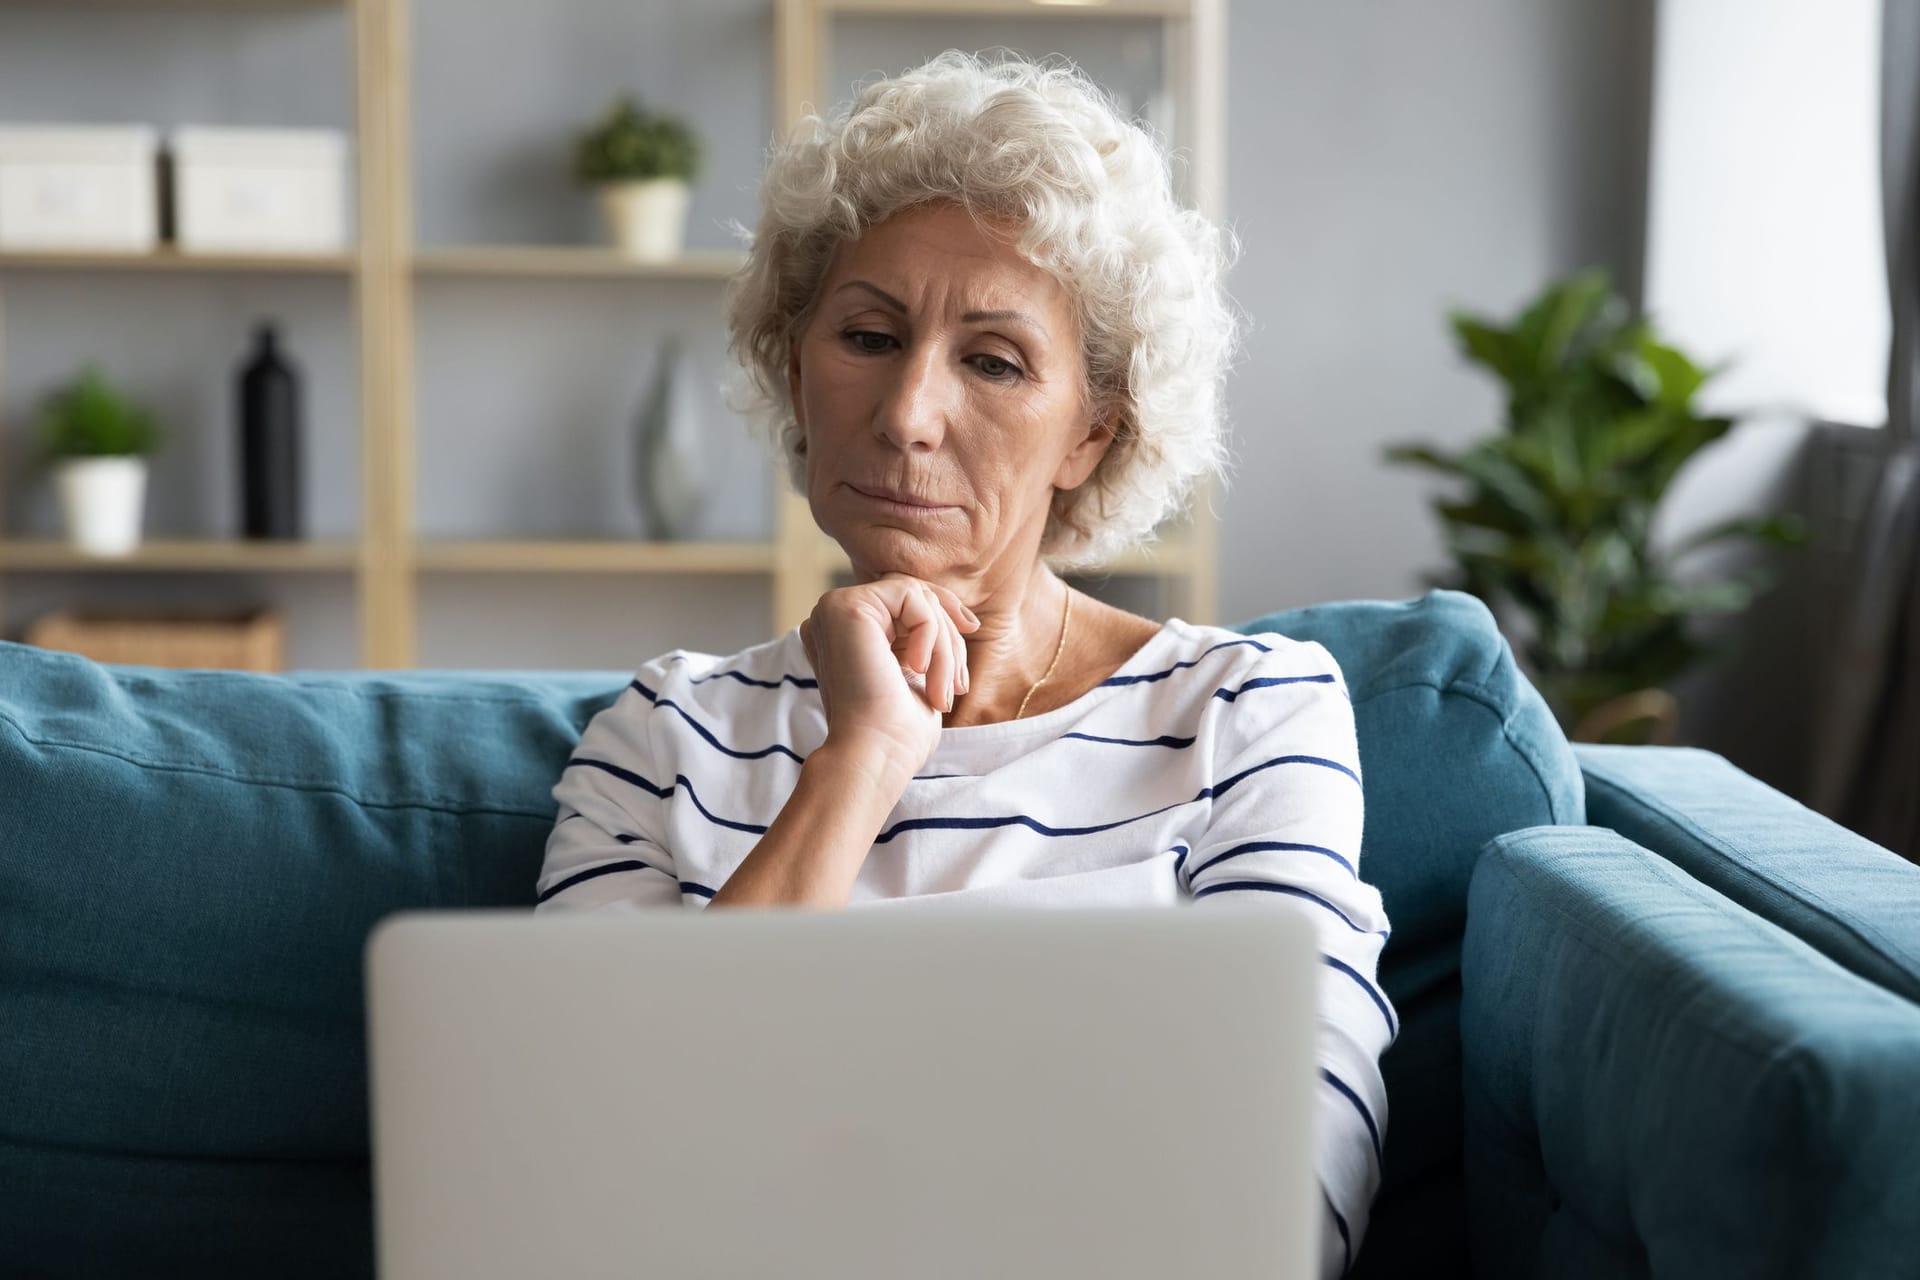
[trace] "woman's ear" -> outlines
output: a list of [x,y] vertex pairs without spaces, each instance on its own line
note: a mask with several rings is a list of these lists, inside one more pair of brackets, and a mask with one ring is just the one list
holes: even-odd
[[1076,442],[1062,461],[1053,479],[1053,487],[1059,491],[1069,491],[1077,488],[1090,477],[1113,442],[1115,434],[1114,416],[1111,411],[1103,410],[1092,417],[1086,427],[1084,435]]
[[790,347],[787,371],[789,398],[797,430],[795,452],[803,458],[807,454],[806,427],[801,398],[801,377],[798,344]]
[[789,401],[793,408],[796,420],[804,432],[804,420],[801,409],[801,377],[798,347],[794,344],[790,346],[787,373]]

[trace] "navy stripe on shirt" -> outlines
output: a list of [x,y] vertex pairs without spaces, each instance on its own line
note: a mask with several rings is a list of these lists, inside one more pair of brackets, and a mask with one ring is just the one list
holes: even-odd
[[1321,958],[1324,963],[1352,978],[1380,1010],[1390,1032],[1390,1044],[1397,1039],[1398,1028],[1396,1018],[1384,997],[1366,977],[1339,959],[1322,954]]
[[1330,759],[1309,755],[1290,755],[1271,759],[1250,767],[1210,788],[1209,792],[1212,798],[1218,798],[1247,777],[1264,770],[1285,764],[1298,763],[1310,764],[1335,770],[1360,783],[1359,776],[1351,769]]
[[1384,1159],[1383,1142],[1378,1126],[1365,1103],[1355,1091],[1329,1069],[1323,1066],[1319,1069],[1321,1077],[1347,1098],[1359,1114],[1368,1130],[1377,1158]]
[[1215,691],[1211,697],[1231,703],[1244,693],[1261,689],[1301,683],[1334,683],[1334,676],[1325,673],[1319,675],[1254,678],[1233,689],[1222,688]]
[[1336,905],[1319,895],[1300,887],[1267,881],[1242,880],[1210,885],[1193,892],[1193,897],[1197,899],[1224,892],[1249,891],[1273,892],[1298,897],[1316,904],[1335,914],[1355,932],[1372,933],[1383,938],[1390,937],[1391,930],[1370,931],[1363,928]]
[[1251,646],[1263,653],[1271,652],[1271,648],[1255,639],[1243,638],[1219,643],[1209,648],[1194,659],[1180,662],[1165,670],[1139,675],[1113,676],[1102,682],[1100,687],[1117,686],[1157,682],[1168,678],[1179,671],[1192,668],[1211,654],[1222,649],[1238,646]]
[[1197,737],[1179,737],[1171,735],[1165,735],[1152,739],[1142,740],[1108,737],[1084,733],[1075,731],[1062,734],[1061,739],[1075,739],[1102,744],[1128,746],[1163,747],[1174,749],[1183,749],[1193,746]]
[[1242,844],[1226,850],[1194,868],[1189,875],[1189,881],[1211,867],[1236,856],[1248,853],[1266,851],[1292,851],[1317,853],[1331,859],[1357,879],[1357,870],[1349,860],[1334,850],[1313,844],[1292,842],[1258,841]]
[[689,799],[703,818],[715,825],[752,834],[765,834],[768,826],[723,818],[710,811],[699,798],[690,780],[683,775],[677,775],[673,784],[661,787],[638,775],[609,762],[583,757],[574,757],[567,762],[566,768],[581,766],[597,768],[634,785],[659,799],[671,798],[677,789],[684,789]]
[[1343,1248],[1343,1275],[1351,1267],[1352,1255],[1350,1231],[1347,1223],[1323,1187],[1322,1194],[1342,1242]]
[[689,683],[698,684],[721,678],[729,678],[745,685],[768,689],[779,689],[783,683],[801,689],[816,689],[819,682],[814,678],[783,674],[776,680],[770,681],[757,679],[735,670],[721,670],[689,678]]
[[631,682],[631,687],[643,695],[658,708],[669,708],[681,717],[699,736],[723,754],[738,759],[757,759],[775,755],[782,755],[804,765],[805,758],[784,744],[775,743],[756,750],[744,751],[727,746],[674,700],[662,697],[636,679]]
[[629,859],[599,865],[577,872],[537,895],[537,902],[544,903],[559,893],[576,885],[605,875],[631,871],[648,870],[669,874],[662,868],[637,859]]

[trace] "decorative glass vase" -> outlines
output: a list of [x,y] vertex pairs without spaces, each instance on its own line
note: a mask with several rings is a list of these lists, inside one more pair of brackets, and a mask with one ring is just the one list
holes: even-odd
[[642,523],[650,540],[681,540],[692,534],[706,501],[706,478],[699,405],[696,392],[699,382],[697,364],[683,350],[677,337],[669,336],[661,342],[651,383],[645,397],[636,432]]

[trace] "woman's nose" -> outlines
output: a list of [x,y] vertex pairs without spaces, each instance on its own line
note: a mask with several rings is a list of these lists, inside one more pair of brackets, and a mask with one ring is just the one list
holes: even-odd
[[945,368],[945,358],[933,343],[904,352],[893,364],[893,378],[876,418],[876,434],[895,447],[908,450],[930,450],[938,447],[943,437],[954,391],[951,373]]

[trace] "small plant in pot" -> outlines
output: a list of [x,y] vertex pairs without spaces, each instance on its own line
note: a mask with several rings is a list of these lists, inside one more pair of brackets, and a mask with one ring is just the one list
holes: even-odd
[[45,397],[39,415],[40,439],[51,469],[69,540],[85,553],[108,556],[123,555],[135,550],[140,542],[147,473],[146,456],[157,448],[163,436],[153,417],[114,387],[98,367],[89,363],[71,383]]
[[625,256],[642,260],[662,260],[682,253],[690,187],[703,161],[699,141],[689,127],[677,116],[647,111],[632,94],[617,98],[602,119],[578,138],[575,159],[577,177],[597,187],[602,214],[613,241]]
[[1805,541],[1804,523],[1793,515],[1756,516],[1707,527],[1668,550],[1655,549],[1651,536],[1655,513],[1684,464],[1733,427],[1732,418],[1700,413],[1695,395],[1713,374],[1658,337],[1613,289],[1606,273],[1592,269],[1552,284],[1510,324],[1456,312],[1450,319],[1463,353],[1503,383],[1507,406],[1502,428],[1455,454],[1414,443],[1388,449],[1387,460],[1432,468],[1464,486],[1463,492],[1434,500],[1454,563],[1451,573],[1428,576],[1429,584],[1468,590],[1498,614],[1503,606],[1518,610],[1532,631],[1514,646],[1571,738],[1592,741],[1671,741],[1678,711],[1670,686],[1692,667],[1727,654],[1725,641],[1704,641],[1693,624],[1700,614],[1740,612],[1773,580],[1765,565],[1730,579],[1683,581],[1682,564],[1700,549],[1733,539],[1788,547]]

